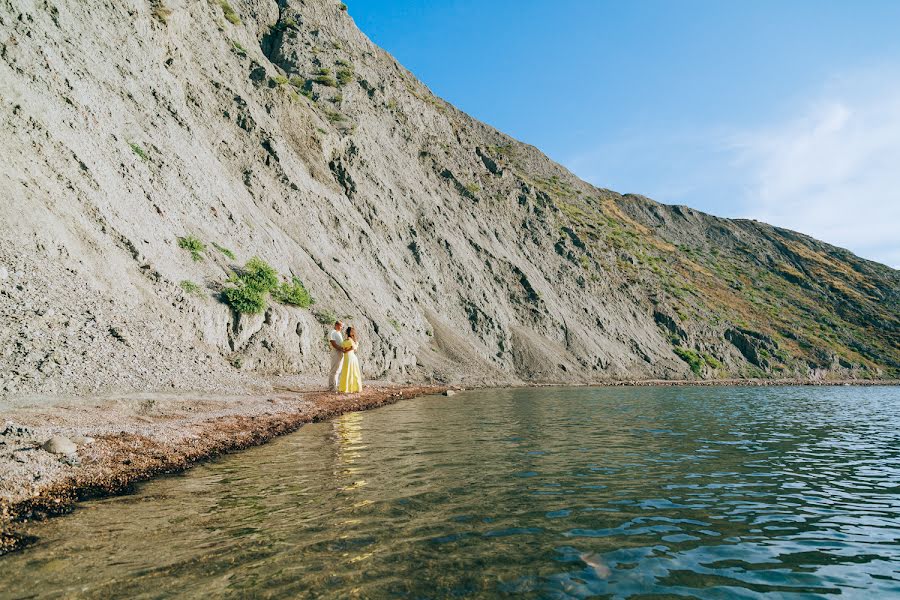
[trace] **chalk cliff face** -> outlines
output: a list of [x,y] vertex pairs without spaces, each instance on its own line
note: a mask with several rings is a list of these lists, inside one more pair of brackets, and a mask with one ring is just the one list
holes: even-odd
[[[436,96],[358,30],[343,5],[329,0],[123,0],[0,0],[0,394],[11,396],[117,390],[220,388],[264,374],[323,372],[326,359],[323,322],[333,313],[360,327],[366,377],[455,381],[593,381],[628,378],[897,376],[900,369],[900,272],[796,233],[749,221],[734,221],[592,187],[529,147],[465,115]],[[222,302],[220,292],[231,271],[256,256],[303,282],[317,301],[310,311],[273,302],[260,315],[238,315]],[[207,244],[195,259],[177,241],[188,235]]]

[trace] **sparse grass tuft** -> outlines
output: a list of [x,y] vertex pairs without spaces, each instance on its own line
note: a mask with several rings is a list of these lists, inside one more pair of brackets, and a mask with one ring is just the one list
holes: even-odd
[[162,23],[167,25],[168,19],[172,15],[172,10],[165,6],[165,5],[162,1],[158,1],[153,3],[153,7],[151,11],[152,16],[154,17]]
[[243,57],[247,56],[247,51],[240,43],[236,41],[232,41],[232,46],[235,51],[239,56]]
[[189,280],[182,280],[179,285],[186,293],[193,295],[202,295],[202,288],[197,284]]
[[702,368],[705,361],[697,352],[691,349],[676,346],[673,349],[676,355],[677,355],[688,364],[693,372],[697,375],[701,375]]
[[343,67],[337,71],[337,81],[341,86],[346,85],[353,80],[353,72],[351,68]]
[[317,320],[320,324],[327,325],[333,325],[338,319],[337,315],[332,310],[324,309],[325,310],[316,311],[314,314]]
[[149,157],[147,153],[143,149],[141,146],[135,143],[129,143],[130,146],[133,152],[140,158],[145,161],[149,161]]
[[271,292],[273,299],[283,304],[307,308],[313,304],[314,300],[303,284],[297,277],[293,277],[290,283],[285,282],[280,284]]
[[203,260],[203,254],[206,250],[206,245],[198,238],[192,235],[177,238],[179,247],[190,252],[192,258],[195,262],[199,262]]
[[396,331],[400,332],[402,328],[402,327],[398,320],[394,318],[390,318],[388,321]]
[[344,116],[337,112],[333,111],[325,110],[326,116],[330,122],[335,123],[340,122],[344,120]]
[[330,87],[336,87],[337,83],[331,73],[330,69],[326,68],[321,68],[317,73],[316,77],[312,80],[319,84]]
[[224,18],[234,25],[237,25],[241,23],[240,17],[226,0],[219,0],[219,5],[223,12]]
[[234,261],[236,257],[234,252],[229,249],[222,246],[214,242],[212,244],[214,248],[220,252],[228,258]]
[[281,75],[277,75],[273,77],[272,76],[271,80],[274,84],[279,86],[284,85],[286,85],[289,81],[287,77]]

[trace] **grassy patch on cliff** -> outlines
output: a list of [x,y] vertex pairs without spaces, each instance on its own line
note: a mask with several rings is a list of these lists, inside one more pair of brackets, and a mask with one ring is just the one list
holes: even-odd
[[283,282],[271,291],[272,298],[280,303],[299,307],[303,308],[307,308],[313,304],[314,300],[301,281],[296,277],[292,277],[291,282]]
[[221,7],[224,18],[234,25],[237,25],[241,23],[240,17],[239,16],[227,0],[219,0],[218,4]]
[[222,293],[223,300],[236,311],[243,314],[257,314],[264,311],[269,297],[280,303],[308,309],[315,301],[298,277],[292,277],[290,282],[281,282],[277,270],[258,257],[254,257],[247,262],[243,268],[233,271]]
[[199,262],[203,260],[203,254],[206,250],[206,245],[198,238],[192,235],[178,238],[178,244],[180,248],[188,251],[195,262]]

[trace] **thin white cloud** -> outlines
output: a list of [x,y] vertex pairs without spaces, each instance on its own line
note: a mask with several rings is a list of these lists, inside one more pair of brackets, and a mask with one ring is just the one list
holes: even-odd
[[863,256],[900,268],[900,86],[897,79],[884,74],[880,77],[845,79],[825,92],[819,100],[810,103],[801,114],[751,133],[734,136],[735,171],[746,175],[743,211],[746,216],[806,233],[833,244],[846,247]]
[[620,134],[585,151],[570,156],[564,164],[584,178],[599,186],[648,195],[662,202],[685,204],[722,216],[754,218],[778,226],[793,229],[900,269],[900,77],[895,69],[881,69],[833,80],[802,102],[790,98],[772,104],[790,116],[772,119],[753,129],[710,123],[687,130],[640,131]]

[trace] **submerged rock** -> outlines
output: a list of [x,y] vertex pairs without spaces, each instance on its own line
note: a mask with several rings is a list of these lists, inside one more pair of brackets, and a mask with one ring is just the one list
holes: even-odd
[[71,440],[64,436],[53,436],[42,445],[41,448],[46,451],[51,453],[67,455],[77,453],[77,445]]

